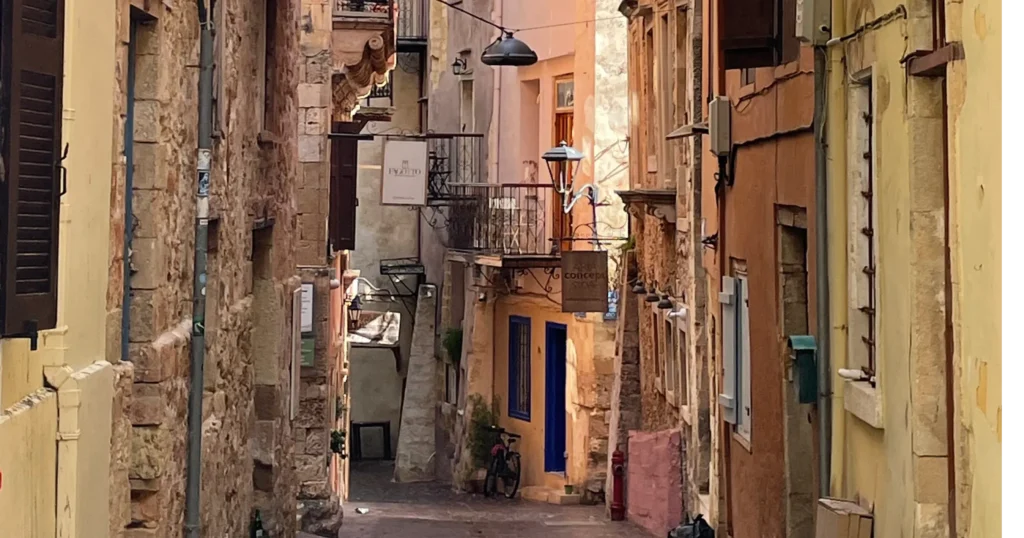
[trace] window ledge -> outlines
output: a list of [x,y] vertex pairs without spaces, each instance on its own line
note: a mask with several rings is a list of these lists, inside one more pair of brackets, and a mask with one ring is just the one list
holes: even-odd
[[881,395],[876,388],[864,381],[846,381],[845,383],[844,398],[844,409],[872,427],[880,430],[884,429],[883,424]]

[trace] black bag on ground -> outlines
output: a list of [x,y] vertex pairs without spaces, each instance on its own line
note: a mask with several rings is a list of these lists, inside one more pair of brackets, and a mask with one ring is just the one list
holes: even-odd
[[668,538],[714,538],[715,534],[710,525],[704,520],[703,515],[698,514],[691,522],[687,516],[687,522],[680,525],[675,529],[668,532]]

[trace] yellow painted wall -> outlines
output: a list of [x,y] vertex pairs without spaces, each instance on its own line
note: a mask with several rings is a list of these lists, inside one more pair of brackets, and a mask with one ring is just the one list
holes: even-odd
[[56,502],[55,497],[57,396],[52,391],[40,390],[26,396],[26,402],[6,409],[4,414],[0,414],[0,471],[4,474],[0,496],[0,536],[46,538],[55,537]]
[[[920,129],[936,127],[941,121],[914,108],[927,102],[940,111],[940,92],[921,98],[919,79],[908,84],[905,65],[901,62],[910,43],[921,39],[920,27],[900,16],[896,0],[877,1],[872,5],[837,0],[833,2],[833,36],[848,36],[891,11],[896,14],[858,36],[830,48],[829,110],[828,115],[830,281],[832,328],[831,356],[833,371],[848,367],[848,273],[861,269],[848,263],[848,210],[847,159],[848,121],[863,121],[847,117],[847,94],[851,76],[871,69],[875,138],[874,142],[876,271],[878,281],[876,353],[877,394],[881,404],[881,429],[875,428],[845,409],[850,384],[834,374],[832,482],[832,495],[853,500],[874,511],[876,538],[921,536],[922,528],[946,525],[934,491],[924,492],[917,486],[938,480],[940,493],[945,484],[944,435],[944,411],[932,406],[929,414],[921,412],[923,387],[937,385],[933,399],[941,399],[943,382],[941,366],[922,373],[923,363],[944,361],[942,322],[922,314],[922,306],[942,299],[941,253],[933,257],[928,249],[935,245],[941,251],[941,183],[922,181],[922,168],[942,165],[941,133],[924,144]],[[935,231],[927,232],[928,219],[938,219]],[[934,201],[938,195],[939,211],[921,200]],[[926,248],[920,236],[930,232]],[[932,464],[926,471],[920,462]]]
[[[99,6],[77,0],[66,1],[63,141],[68,144],[68,191],[62,199],[58,283],[58,328],[40,335],[38,351],[30,351],[27,339],[0,341],[0,467],[4,480],[0,498],[0,536],[56,537],[59,528],[61,538],[105,536],[108,532],[109,454],[113,383],[111,367],[106,361],[105,301],[109,258],[109,211],[114,129],[115,4]],[[43,389],[44,374],[57,391]],[[56,441],[61,430],[69,441]]]
[[[585,480],[588,437],[586,416],[575,417],[574,410],[581,399],[579,384],[582,372],[593,372],[593,332],[586,324],[576,320],[573,315],[560,312],[560,306],[542,297],[515,295],[498,298],[494,311],[494,376],[493,391],[500,399],[500,426],[523,436],[517,443],[522,456],[523,465],[521,487],[538,486],[559,489],[566,483],[581,486]],[[570,456],[566,463],[568,483],[563,475],[544,473],[545,375],[546,326],[548,322],[563,324],[567,327],[566,360],[566,449]],[[529,422],[508,416],[508,370],[509,316],[523,316],[531,319],[531,410]]]
[[1001,308],[1001,162],[1001,2],[997,0],[965,0],[961,3],[948,3],[947,39],[964,43],[965,60],[953,63],[947,73],[950,122],[950,172],[952,265],[954,292],[954,358],[958,378],[957,481],[957,519],[959,536],[983,538],[1001,536],[1001,407],[1002,401]]

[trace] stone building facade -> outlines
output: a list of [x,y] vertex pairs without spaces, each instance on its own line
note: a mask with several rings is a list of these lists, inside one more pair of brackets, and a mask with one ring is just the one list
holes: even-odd
[[[300,169],[297,154],[298,20],[295,10],[272,0],[254,6],[233,0],[216,2],[210,14],[216,30],[214,136],[208,281],[203,415],[202,522],[205,535],[244,535],[256,509],[272,534],[294,533],[296,488],[290,406],[292,291],[297,287],[295,249],[298,225],[294,199]],[[108,361],[130,360],[135,365],[130,401],[131,435],[114,443],[130,442],[130,451],[113,450],[130,457],[127,476],[132,499],[128,521],[119,534],[177,536],[182,532],[186,451],[186,406],[188,398],[196,187],[198,23],[195,10],[177,9],[165,3],[119,3],[115,105],[118,109],[111,197],[111,271],[107,299],[109,342],[123,342],[108,348]]]
[[628,23],[631,160],[629,190],[619,192],[632,219],[633,244],[619,283],[622,300],[616,362],[616,389],[613,395],[613,429],[617,448],[634,464],[659,462],[665,493],[675,502],[652,502],[638,481],[625,492],[629,505],[652,506],[651,510],[628,510],[629,517],[657,534],[698,513],[713,520],[713,405],[716,378],[708,350],[710,340],[706,319],[706,279],[702,261],[704,255],[701,176],[704,159],[699,125],[704,123],[702,53],[704,45],[703,4],[685,0],[670,2],[635,2],[624,11]]

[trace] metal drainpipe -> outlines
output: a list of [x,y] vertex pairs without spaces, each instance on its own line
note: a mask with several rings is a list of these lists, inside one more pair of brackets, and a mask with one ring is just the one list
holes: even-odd
[[137,46],[137,23],[131,19],[129,33],[127,76],[127,112],[124,130],[125,134],[125,146],[124,150],[126,165],[125,201],[123,263],[123,286],[121,332],[121,360],[128,361],[130,357],[129,336],[130,332],[131,284],[131,266],[130,262],[134,220],[133,209],[134,113],[135,86],[136,70],[135,65]]
[[[212,149],[213,57],[213,28],[204,0],[197,0],[200,29],[200,68],[198,89],[199,101],[197,167],[197,212],[195,224],[195,246],[193,296],[193,311],[190,362],[190,383],[188,407],[188,426],[186,501],[184,530],[186,538],[200,538],[200,491],[202,428],[202,407],[204,384],[206,286],[207,257],[209,222],[209,192]],[[216,0],[210,0],[210,8],[215,10]]]
[[818,401],[819,425],[819,492],[821,497],[829,497],[831,488],[831,432],[832,428],[830,342],[830,309],[828,267],[828,229],[827,160],[825,134],[826,124],[825,116],[828,68],[826,47],[816,45],[813,50],[814,56],[814,121],[815,143],[815,253],[818,356],[817,367],[819,389]]

